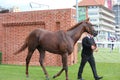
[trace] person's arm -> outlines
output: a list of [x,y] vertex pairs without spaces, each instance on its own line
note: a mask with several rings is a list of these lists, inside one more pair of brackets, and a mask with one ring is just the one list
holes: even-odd
[[96,52],[98,51],[97,45],[96,44],[94,38],[92,38],[92,44],[91,49]]

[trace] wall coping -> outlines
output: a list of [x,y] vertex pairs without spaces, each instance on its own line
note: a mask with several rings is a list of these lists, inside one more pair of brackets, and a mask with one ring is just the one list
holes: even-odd
[[3,22],[2,25],[6,27],[13,26],[21,26],[34,25],[45,25],[45,22],[43,21],[28,21],[24,22]]

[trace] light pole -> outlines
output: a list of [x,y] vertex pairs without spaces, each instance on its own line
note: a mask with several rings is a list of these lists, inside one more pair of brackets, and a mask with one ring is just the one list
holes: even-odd
[[78,24],[78,0],[76,0],[76,20]]

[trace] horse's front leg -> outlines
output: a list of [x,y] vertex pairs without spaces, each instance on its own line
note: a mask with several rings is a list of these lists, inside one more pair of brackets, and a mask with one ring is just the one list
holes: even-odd
[[62,60],[63,66],[64,71],[65,69],[66,80],[70,80],[68,78],[68,60],[67,62],[68,58],[68,54],[67,52],[64,56],[63,54]]
[[52,77],[55,78],[61,75],[61,74],[65,69],[66,80],[68,80],[68,66],[67,61],[68,57],[68,53],[66,53],[62,55],[62,61],[63,67],[57,74]]

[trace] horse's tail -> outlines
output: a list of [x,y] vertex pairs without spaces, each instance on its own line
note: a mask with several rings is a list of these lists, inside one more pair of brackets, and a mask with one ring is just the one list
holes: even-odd
[[14,53],[12,54],[16,55],[23,51],[27,48],[27,38],[26,40],[20,49]]

